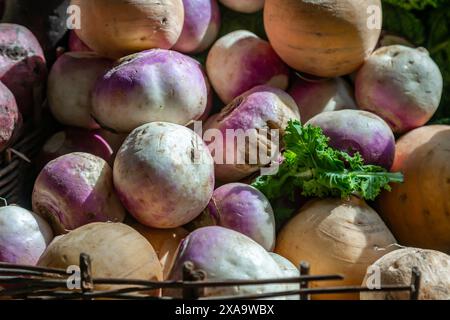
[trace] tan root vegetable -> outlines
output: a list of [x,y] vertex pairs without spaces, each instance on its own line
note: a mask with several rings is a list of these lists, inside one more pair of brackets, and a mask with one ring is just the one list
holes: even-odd
[[[147,240],[136,231],[127,225],[119,223],[93,223],[77,229],[65,235],[56,238],[48,247],[40,259],[38,265],[47,267],[60,268],[65,269],[70,266],[79,264],[79,257],[82,252],[90,255],[92,262],[92,273],[94,277],[101,278],[139,279],[144,280],[162,280],[162,268],[154,250]],[[115,289],[111,286],[96,286],[96,289]]]
[[81,28],[76,30],[77,35],[87,46],[103,56],[111,58],[119,58],[129,54],[153,48],[169,49],[175,44],[182,31],[184,16],[184,9],[182,0],[117,0],[113,1],[107,0],[72,0],[71,3],[80,7],[82,15],[81,20]]
[[167,229],[158,229],[147,227],[136,222],[131,223],[127,223],[148,240],[155,250],[157,254],[163,269],[163,273],[164,279],[167,279],[172,264],[177,252],[180,242],[190,233],[183,228]]
[[[397,242],[376,212],[372,209],[362,200],[354,198],[348,200],[332,199],[315,200],[304,206],[300,211],[282,230],[277,239],[277,246],[275,252],[288,259],[295,265],[299,265],[301,261],[308,261],[311,265],[311,274],[340,274],[345,277],[345,281],[331,282],[317,282],[312,286],[319,287],[338,285],[360,285],[365,275],[367,268],[384,254],[393,249],[391,245]],[[318,299],[328,298],[341,299],[358,299],[358,294],[317,296]]]
[[267,0],[264,9],[264,20],[266,32],[273,47],[280,57],[289,65],[299,71],[323,77],[334,77],[349,74],[361,66],[365,58],[369,56],[376,46],[381,30],[376,24],[369,28],[368,23],[372,22],[372,16],[367,12],[371,5],[381,7],[381,0],[317,0],[313,1],[299,0]]
[[[384,286],[388,285],[407,286],[411,284],[412,267],[417,267],[421,273],[421,282],[419,296],[419,300],[450,300],[450,256],[438,251],[418,249],[416,248],[404,248],[406,249],[396,250],[384,256],[373,264],[369,270],[363,283],[365,287],[369,281],[372,285],[376,285],[376,276],[381,275],[379,285]],[[410,299],[410,293],[402,291],[400,292],[369,292],[361,293],[361,300],[406,300]]]
[[396,154],[392,171],[402,171],[405,177],[404,183],[394,185],[392,192],[384,192],[378,200],[379,211],[398,240],[403,245],[432,249],[450,253],[450,126],[440,125],[434,125],[416,129],[410,132],[397,141]]

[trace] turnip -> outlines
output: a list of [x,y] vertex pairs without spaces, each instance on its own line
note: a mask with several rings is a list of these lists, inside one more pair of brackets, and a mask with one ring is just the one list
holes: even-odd
[[[81,252],[87,254],[91,257],[92,265],[92,276],[96,278],[112,278],[154,281],[162,280],[162,269],[157,256],[154,250],[147,240],[136,231],[127,225],[119,223],[91,223],[68,233],[68,234],[55,238],[41,257],[38,263],[39,266],[66,269],[70,266],[78,266]],[[105,285],[96,285],[96,290],[107,290],[118,289],[117,286]],[[152,294],[158,294],[157,291]]]
[[275,222],[273,210],[267,198],[258,190],[248,185],[241,183],[234,183],[224,185],[215,190],[212,198],[207,208],[195,226],[201,226],[216,225],[231,229],[241,233],[249,237],[258,243],[268,251],[273,251],[275,244]]
[[71,4],[79,6],[82,13],[80,29],[76,29],[77,34],[84,43],[102,56],[117,59],[130,54],[153,48],[170,49],[177,41],[182,31],[184,18],[183,0],[117,0],[113,1],[107,0],[72,0]]
[[191,121],[197,119],[204,113],[207,103],[208,90],[204,75],[200,64],[193,59],[180,53],[174,51],[158,49],[154,49],[126,57],[119,61],[118,65],[101,77],[97,83],[93,98],[93,115],[102,126],[123,133],[128,133],[146,123],[154,121],[165,121],[185,125]]
[[266,32],[272,46],[279,56],[290,66],[298,71],[316,76],[332,78],[349,74],[357,70],[376,47],[381,31],[381,17],[371,8],[381,8],[381,0],[309,0],[266,0],[264,8],[264,23]]
[[14,264],[35,265],[47,246],[53,238],[53,233],[47,222],[37,215],[25,209],[15,206],[0,207],[0,262],[4,262]]
[[[295,278],[300,277],[300,272],[298,268],[288,260],[285,258],[275,253],[269,253],[273,260],[277,263],[281,270],[284,278]],[[295,291],[300,289],[300,288],[299,284],[286,284],[286,288],[285,291]],[[298,300],[298,296],[287,296],[286,298],[289,300]]]
[[357,74],[355,88],[357,102],[360,108],[378,114],[389,124],[395,133],[404,133],[423,125],[430,120],[439,106],[443,90],[443,78],[437,65],[430,57],[428,52],[424,48],[415,49],[399,45],[394,45],[380,48],[369,57]]
[[[370,267],[363,282],[362,286],[377,285],[385,286],[389,285],[400,286],[407,286],[411,285],[412,268],[415,267],[421,272],[421,284],[418,298],[421,300],[450,300],[450,256],[438,251],[428,250],[413,248],[407,248],[396,250],[383,256]],[[392,292],[387,291],[379,292],[361,292],[361,300],[410,300],[410,293],[406,291]],[[381,276],[381,278],[376,277]]]
[[[312,274],[341,274],[345,277],[344,281],[329,281],[313,283],[313,287],[319,287],[341,285],[361,285],[368,267],[386,253],[395,248],[391,246],[397,242],[376,212],[372,209],[362,200],[355,198],[346,200],[336,199],[324,199],[314,200],[305,205],[296,216],[285,225],[278,237],[275,252],[288,259],[297,266],[302,261],[310,262]],[[343,298],[356,299],[359,294],[339,294],[319,296],[316,298]]]
[[172,266],[173,261],[178,251],[179,246],[181,241],[189,234],[186,230],[182,228],[168,229],[156,229],[147,227],[137,223],[133,222],[128,224],[136,230],[147,239],[155,250],[158,256],[160,262],[163,269],[163,273],[164,279],[167,279],[169,273]]
[[97,129],[99,130],[95,130],[95,133],[103,138],[111,148],[113,152],[113,157],[115,157],[115,155],[118,151],[123,143],[127,137],[127,135],[125,134],[119,134],[103,129]]
[[0,81],[8,87],[14,95],[19,109],[23,116],[27,116],[35,113],[35,108],[40,107],[41,99],[44,89],[44,85],[47,74],[46,64],[43,52],[39,43],[31,31],[22,26],[14,24],[0,23]]
[[216,0],[183,0],[184,8],[184,23],[182,32],[173,49],[180,52],[189,53],[196,53],[201,52],[208,48],[215,40],[219,32],[221,21],[219,8]]
[[41,45],[48,61],[52,63],[56,56],[57,46],[61,44],[67,31],[68,14],[67,10],[71,0],[47,0],[43,1],[27,0],[5,0],[5,11],[2,22],[11,23],[22,25],[32,31]]
[[[298,107],[293,99],[286,93],[279,89],[268,86],[257,86],[238,97],[218,114],[209,119],[205,126],[205,133],[210,129],[217,129],[221,134],[217,142],[214,136],[209,138],[208,134],[203,135],[210,149],[214,155],[216,162],[215,170],[216,178],[222,182],[236,182],[256,172],[271,163],[262,163],[263,159],[257,158],[254,164],[248,161],[240,163],[239,159],[246,160],[250,151],[258,155],[259,151],[270,151],[269,160],[274,160],[278,155],[273,147],[280,141],[268,141],[267,135],[271,129],[276,130],[282,135],[290,119],[300,119]],[[256,139],[247,139],[245,146],[237,146],[237,142],[228,135],[230,130],[235,133],[244,132],[256,133]]]
[[102,58],[94,53],[86,52],[69,52],[62,55],[53,66],[50,73],[48,81],[48,99],[50,108],[55,118],[63,124],[90,129],[96,129],[100,127],[91,116],[92,100],[92,95],[97,79],[104,75],[108,69],[112,66],[112,62],[108,59]]
[[251,32],[243,30],[239,30],[230,33],[219,39],[213,46],[209,52],[206,63],[207,74],[215,91],[224,103],[229,104],[233,99],[256,86],[265,84],[285,90],[288,86],[289,76],[289,70],[277,55],[269,43]]
[[219,0],[222,4],[231,9],[238,12],[247,13],[253,13],[263,9],[265,0]]
[[369,112],[356,110],[341,110],[321,113],[310,120],[307,124],[320,127],[326,136],[330,138],[329,146],[347,152],[352,155],[359,151],[366,164],[371,164],[381,166],[389,170],[393,163],[395,155],[395,138],[393,132],[385,121],[376,115]]
[[112,149],[102,136],[95,131],[91,131],[74,128],[68,128],[63,131],[54,134],[44,145],[38,158],[39,166],[43,167],[49,162],[59,157],[70,153],[79,152],[88,153],[101,158],[112,165],[113,150]]
[[141,223],[147,226],[158,228],[173,228],[181,226],[195,219],[206,207],[213,194],[214,186],[214,165],[213,160],[206,146],[198,135],[188,128],[175,124],[160,122],[154,122],[142,126],[134,130],[125,141],[117,154],[114,166],[114,183],[121,201],[131,214]]
[[110,221],[117,222],[124,221],[125,211],[115,194],[113,186],[112,171],[108,164],[101,158],[85,153],[72,153],[60,157],[47,164],[39,175],[35,183],[32,198],[33,211],[49,221],[56,233],[62,233],[68,230],[72,230],[92,222],[105,222]]
[[327,111],[334,111],[346,109],[357,109],[356,103],[354,99],[354,93],[352,88],[344,79],[340,78],[325,79],[318,81],[309,81],[296,76],[295,81],[290,88],[288,92],[296,102],[299,107],[301,118],[303,122],[306,122],[318,114]]
[[[207,273],[207,279],[211,281],[230,280],[258,280],[280,278],[284,275],[280,268],[265,249],[249,238],[242,234],[232,230],[220,227],[213,226],[199,229],[191,233],[188,237],[184,239],[180,245],[179,251],[169,276],[169,280],[181,280],[183,267],[184,263],[189,261],[193,263],[197,269],[201,269]],[[260,293],[265,293],[285,290],[285,285],[256,285],[254,286],[241,286],[227,287],[205,288],[204,296],[209,296],[240,295]],[[180,294],[179,290],[178,292],[170,294]]]
[[69,51],[74,52],[87,52],[92,51],[77,35],[75,31],[71,30],[69,32],[68,47]]
[[0,153],[13,142],[12,141],[20,126],[21,122],[21,116],[18,110],[15,98],[9,89],[0,82]]

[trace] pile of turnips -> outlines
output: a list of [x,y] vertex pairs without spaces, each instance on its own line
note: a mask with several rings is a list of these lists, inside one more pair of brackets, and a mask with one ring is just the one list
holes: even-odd
[[[368,28],[367,6],[381,6],[380,0],[305,1],[301,0],[179,0],[142,1],[71,0],[82,9],[81,28],[67,32],[65,51],[48,67],[41,47],[31,30],[19,25],[0,23],[0,153],[17,141],[22,124],[36,114],[36,100],[46,94],[48,109],[59,124],[34,162],[39,171],[31,197],[31,211],[12,205],[0,208],[0,262],[64,268],[77,263],[80,252],[93,256],[93,276],[149,280],[181,280],[183,264],[188,261],[206,272],[209,280],[258,280],[298,276],[300,261],[310,261],[312,274],[343,274],[345,281],[323,283],[319,286],[367,285],[371,267],[379,267],[382,284],[409,285],[412,267],[418,267],[424,274],[420,299],[450,299],[450,240],[450,125],[427,125],[439,106],[443,92],[442,74],[425,48],[412,48],[399,43],[379,44],[381,28]],[[266,38],[249,29],[222,33],[228,22],[222,15],[228,9],[247,14],[263,10]],[[203,293],[210,297],[297,290],[298,284],[282,284],[209,288]],[[269,162],[241,163],[236,159],[249,159],[249,149],[260,147],[275,151],[266,130],[279,131],[279,152],[271,154]],[[318,298],[406,299],[406,295],[372,293],[313,297]],[[241,147],[226,137],[227,132],[245,132],[256,131],[256,140],[247,139]],[[260,177],[260,170],[274,163],[281,165],[278,174],[268,178]],[[178,297],[179,290],[155,291],[148,294]],[[193,131],[195,121],[202,121],[202,132]],[[222,133],[221,139],[213,136],[211,132]]]

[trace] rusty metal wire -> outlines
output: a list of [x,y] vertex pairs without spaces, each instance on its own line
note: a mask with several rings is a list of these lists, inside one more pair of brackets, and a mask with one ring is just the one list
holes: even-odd
[[[148,292],[163,289],[180,289],[180,295],[183,299],[204,300],[245,300],[262,299],[293,296],[299,296],[301,300],[309,300],[311,295],[322,295],[367,292],[396,292],[400,291],[409,292],[411,300],[417,300],[419,295],[421,276],[420,271],[416,268],[412,269],[411,284],[406,286],[387,285],[375,290],[358,286],[341,286],[314,288],[309,287],[310,282],[331,281],[337,281],[345,279],[340,275],[309,275],[310,268],[308,264],[303,262],[300,266],[300,276],[296,277],[277,279],[249,280],[237,280],[215,281],[207,280],[207,275],[204,271],[196,269],[193,263],[185,263],[182,281],[153,281],[122,279],[92,278],[90,257],[85,254],[80,254],[80,278],[81,287],[77,290],[69,290],[67,284],[70,275],[64,270],[31,266],[22,266],[0,263],[0,298],[52,300],[65,300],[82,299],[86,300],[97,299],[142,300],[171,300],[178,299],[173,297],[158,297]],[[234,296],[204,297],[204,290],[208,288],[239,286],[247,286],[279,284],[295,284],[299,283],[299,290],[293,290]],[[109,290],[95,289],[101,286],[120,286],[120,288]]]

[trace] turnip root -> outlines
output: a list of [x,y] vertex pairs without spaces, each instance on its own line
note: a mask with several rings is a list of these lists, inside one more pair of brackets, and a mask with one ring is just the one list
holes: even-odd
[[357,74],[355,88],[357,102],[360,108],[377,114],[389,124],[395,133],[404,133],[423,125],[430,120],[439,106],[443,90],[443,79],[439,68],[430,57],[428,52],[424,48],[415,49],[399,45],[379,48],[368,58]]
[[2,22],[11,23],[22,25],[32,31],[41,45],[48,61],[52,64],[55,58],[57,46],[60,45],[67,31],[67,24],[68,18],[67,9],[71,0],[47,0],[43,1],[27,0],[5,0],[5,11]]
[[[312,274],[341,274],[345,277],[344,281],[329,281],[313,283],[313,287],[319,287],[339,285],[361,285],[368,267],[382,256],[394,248],[396,241],[379,216],[362,200],[352,198],[348,200],[332,199],[314,200],[305,205],[296,216],[285,225],[278,237],[275,252],[288,259],[297,266],[302,261],[310,262]],[[333,295],[318,296],[317,298],[357,299],[359,294],[337,294]]]
[[[181,280],[183,267],[184,263],[189,261],[194,264],[196,269],[204,270],[207,274],[207,279],[211,281],[232,280],[259,280],[277,278],[283,277],[283,273],[278,265],[272,258],[266,250],[249,238],[242,234],[232,230],[220,227],[205,227],[192,232],[189,236],[182,241],[179,250],[169,277],[170,280]],[[205,288],[205,296],[242,295],[248,294],[263,293],[285,290],[285,285],[259,285],[257,286],[245,286]]]
[[71,30],[69,33],[68,48],[70,52],[88,52],[92,51],[77,35],[75,31]]
[[111,148],[113,152],[113,157],[115,157],[115,155],[118,151],[123,143],[127,137],[127,135],[125,134],[117,134],[107,130],[103,129],[97,129],[99,130],[95,130],[95,133],[103,138],[108,144]]
[[41,99],[44,89],[44,85],[47,75],[46,63],[41,46],[31,31],[22,26],[14,24],[0,23],[0,81],[8,87],[14,95],[20,112],[24,116],[32,115],[35,111],[35,107],[40,107]]
[[342,78],[338,78],[316,81],[311,81],[305,80],[297,76],[294,83],[293,83],[288,92],[296,102],[299,107],[301,118],[303,122],[306,122],[318,114],[323,112],[347,109],[357,109],[356,103],[354,99],[354,92],[350,85]]
[[[283,278],[296,278],[300,277],[300,272],[298,268],[288,260],[285,258],[275,253],[269,253],[270,255],[280,268],[283,274]],[[295,291],[300,289],[300,288],[299,284],[286,284],[285,287],[286,285],[285,291]],[[286,299],[289,300],[298,300],[298,296],[287,296]]]
[[22,208],[15,206],[0,207],[0,262],[15,264],[30,265],[35,265],[47,246],[53,238],[53,233],[49,225],[42,218],[31,212]]
[[231,229],[241,233],[249,237],[258,243],[268,251],[273,251],[275,244],[275,222],[273,210],[267,198],[258,190],[251,186],[241,183],[234,183],[224,185],[215,190],[212,198],[207,208],[201,217],[196,226],[202,227],[205,226],[216,225]]
[[333,148],[348,152],[351,156],[357,152],[360,153],[366,164],[378,165],[390,170],[394,160],[395,154],[395,138],[393,132],[385,121],[376,115],[369,112],[356,110],[341,110],[321,113],[310,120],[307,124],[320,127],[326,136],[330,138],[330,144]]
[[[392,285],[397,286],[407,286],[411,285],[412,268],[416,266],[421,273],[421,282],[418,300],[450,300],[450,256],[438,251],[428,250],[413,248],[404,248],[406,249],[396,250],[384,256],[378,260],[369,268],[363,283],[364,286],[377,284],[375,280],[373,284],[370,279],[378,280],[374,277],[381,276],[380,282],[378,284],[382,286]],[[361,293],[361,300],[410,300],[410,293],[406,291],[392,292],[374,292]]]
[[88,153],[101,158],[110,164],[112,163],[113,150],[101,135],[94,131],[91,131],[74,128],[69,128],[65,130],[54,134],[44,145],[38,158],[39,167],[44,167],[49,162],[61,156],[76,152]]
[[86,52],[69,52],[62,55],[53,66],[50,73],[48,81],[48,99],[50,108],[55,118],[62,124],[90,129],[97,129],[100,127],[91,116],[92,102],[92,95],[97,79],[104,75],[112,65],[112,61],[100,57],[94,53]]
[[101,158],[85,153],[72,153],[58,158],[47,164],[39,175],[35,183],[32,198],[33,211],[50,222],[55,232],[59,234],[93,222],[105,222],[110,221],[117,222],[124,221],[125,211],[114,192],[112,175],[112,171],[108,164]]
[[121,133],[128,133],[146,123],[156,121],[165,121],[183,125],[199,118],[206,109],[208,92],[204,74],[199,63],[193,59],[180,53],[168,50],[154,49],[126,57],[119,61],[118,65],[101,77],[97,83],[93,98],[93,115],[102,126]]
[[173,48],[173,50],[186,53],[198,53],[207,49],[215,40],[219,32],[221,21],[219,7],[216,0],[183,0],[184,8],[184,24],[181,34]]
[[105,57],[117,59],[130,54],[154,48],[170,49],[177,41],[182,31],[184,18],[183,0],[161,0],[157,1],[143,0],[117,0],[113,1],[107,0],[72,0],[71,3],[80,7],[82,13],[81,28],[76,30],[78,36],[85,44],[96,52]]
[[381,8],[381,0],[316,0],[312,1],[286,0],[266,0],[264,8],[264,26],[271,44],[279,56],[290,66],[298,71],[317,76],[331,78],[349,74],[357,70],[376,47],[381,31],[381,17],[370,13],[370,8]]
[[[92,276],[96,278],[113,278],[138,280],[157,281],[162,280],[162,269],[157,256],[154,250],[148,241],[136,231],[127,225],[119,223],[92,223],[81,227],[65,235],[55,238],[41,257],[38,266],[66,269],[70,266],[79,265],[80,253],[88,254],[91,258],[92,264]],[[109,290],[118,289],[118,286],[106,285],[96,285],[96,290]],[[154,292],[154,296],[160,292]]]
[[450,254],[450,248],[450,130],[450,125],[431,125],[415,129],[401,137],[397,142],[395,160],[392,168],[392,172],[403,172],[405,179],[404,183],[392,185],[392,192],[383,192],[377,201],[380,213],[395,236],[402,245],[438,250]]
[[199,136],[189,129],[179,125],[161,122],[154,122],[142,126],[134,130],[127,138],[117,154],[114,166],[114,183],[121,201],[131,214],[142,224],[156,228],[176,228],[192,221],[205,209],[212,196],[214,188],[214,163],[208,149]]
[[156,229],[147,227],[137,223],[132,223],[128,225],[130,225],[148,240],[157,253],[158,257],[163,269],[163,279],[167,279],[168,276],[179,247],[181,241],[188,236],[189,233],[183,228],[167,229]]
[[[204,137],[209,146],[210,150],[214,155],[216,162],[215,170],[216,178],[222,182],[236,182],[258,171],[262,167],[269,165],[271,163],[264,163],[259,158],[253,163],[247,161],[240,163],[239,159],[247,160],[247,153],[252,152],[258,154],[258,151],[270,151],[269,160],[274,160],[278,155],[273,146],[280,141],[268,141],[267,136],[270,129],[278,129],[281,136],[290,119],[300,119],[298,107],[293,99],[286,93],[279,89],[268,86],[257,86],[238,97],[218,114],[208,120],[205,126],[205,131],[216,129],[220,131],[222,140],[218,142],[214,139],[209,139],[207,135]],[[245,148],[237,145],[236,141],[229,137],[228,129],[236,133],[249,131],[256,134],[256,139],[247,139]],[[223,154],[223,159],[218,155]],[[233,142],[227,144],[227,140]]]
[[219,0],[222,4],[231,9],[238,12],[245,13],[253,13],[263,9],[265,0]]
[[267,41],[261,39],[256,35],[248,31],[243,30],[239,30],[228,34],[219,39],[213,46],[209,52],[206,63],[207,74],[215,91],[224,103],[228,104],[235,98],[256,86],[261,85],[270,85],[283,90],[287,89],[289,80],[289,70],[275,52]]
[[16,133],[20,126],[21,122],[21,117],[14,97],[10,90],[0,82],[0,152],[2,152],[12,141]]

